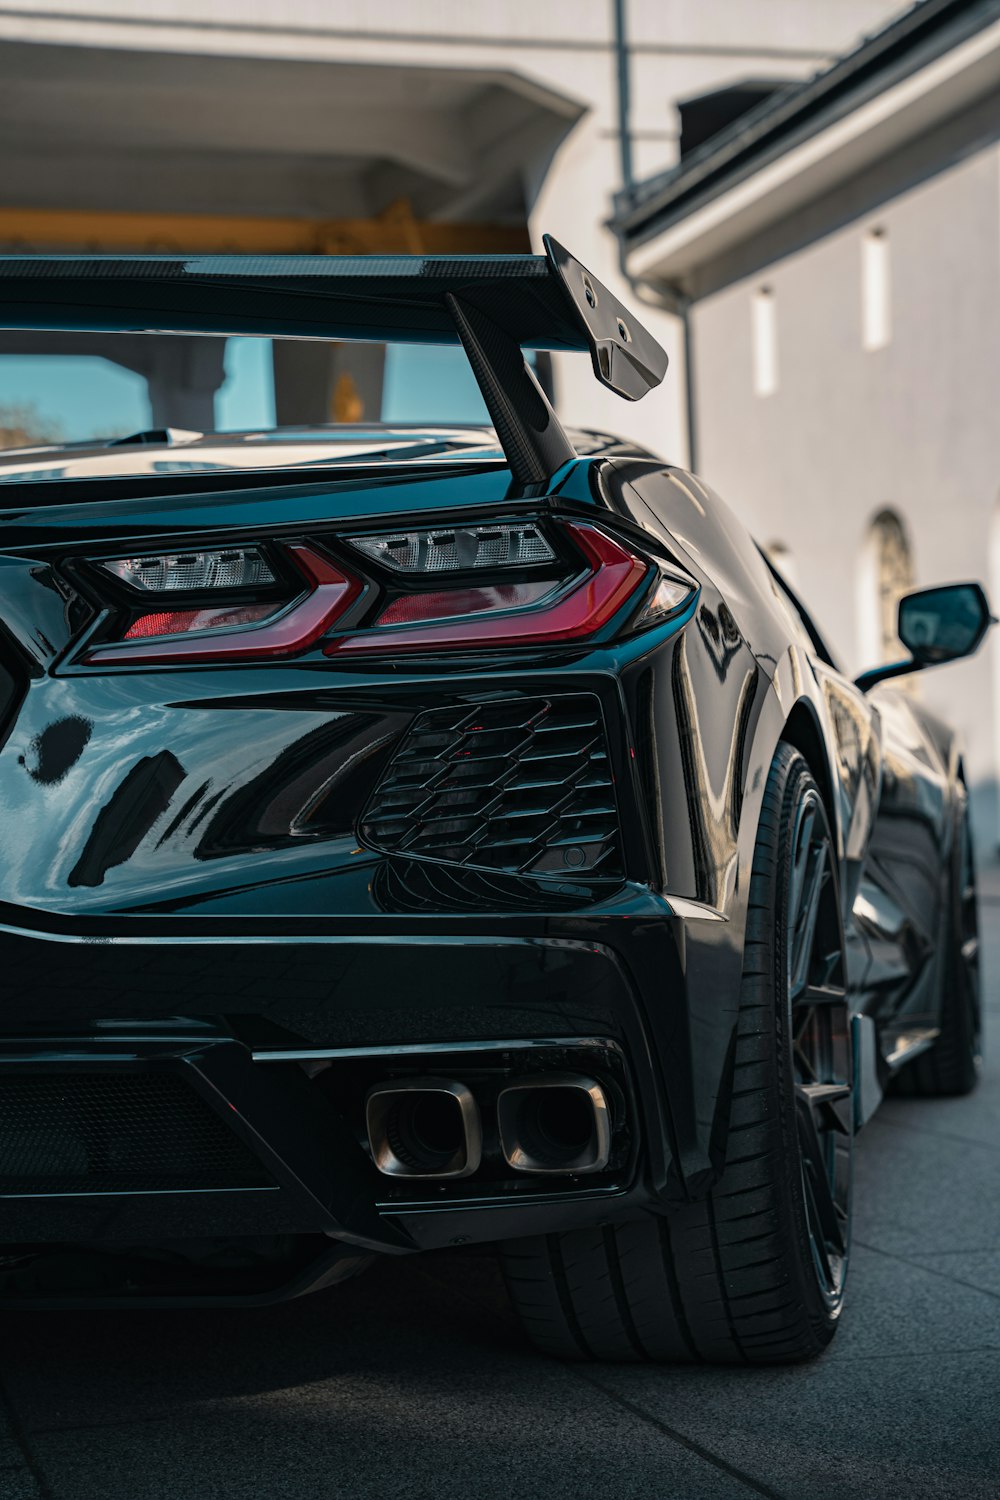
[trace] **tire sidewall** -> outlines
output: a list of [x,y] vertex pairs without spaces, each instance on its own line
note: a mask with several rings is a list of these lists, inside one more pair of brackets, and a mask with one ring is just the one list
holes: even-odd
[[[796,1109],[791,999],[787,980],[789,935],[788,902],[794,848],[793,837],[800,809],[807,798],[814,801],[827,840],[838,922],[840,950],[844,954],[844,936],[835,845],[822,796],[803,756],[782,746],[770,773],[779,779],[780,810],[772,882],[773,913],[771,966],[774,1020],[775,1119],[780,1132],[778,1213],[785,1215],[785,1231],[793,1238],[794,1252],[789,1258],[791,1277],[818,1337],[826,1343],[835,1329],[843,1304],[843,1278],[837,1295],[829,1296],[820,1284],[808,1222]],[[847,1259],[850,1249],[850,1217],[847,1226]]]

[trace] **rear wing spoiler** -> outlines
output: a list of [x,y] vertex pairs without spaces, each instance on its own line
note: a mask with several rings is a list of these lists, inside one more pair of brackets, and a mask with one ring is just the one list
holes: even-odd
[[589,351],[597,380],[626,399],[637,400],[662,382],[667,366],[667,354],[627,309],[554,239],[545,236],[545,255],[443,256],[297,256],[195,255],[0,257],[0,328],[100,332],[150,331],[417,343],[463,344],[515,479],[523,485],[543,484],[575,453],[523,355],[523,348]]

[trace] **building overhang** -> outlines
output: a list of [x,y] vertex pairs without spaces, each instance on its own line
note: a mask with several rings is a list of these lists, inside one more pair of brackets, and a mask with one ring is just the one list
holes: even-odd
[[209,27],[172,51],[169,27],[158,33],[159,50],[129,43],[133,37],[81,26],[67,16],[61,26],[41,33],[0,16],[0,249],[162,249],[479,250],[522,248],[499,235],[496,242],[414,231],[414,225],[493,225],[523,232],[530,200],[559,144],[585,112],[584,104],[511,69],[409,65],[401,61],[339,56],[313,38],[295,39],[274,25],[256,53],[219,50],[226,39]]
[[651,228],[632,237],[625,227],[625,265],[630,278],[683,293],[692,291],[698,271],[817,201],[895,151],[1000,90],[1000,21],[989,25],[892,86],[864,101],[823,129],[812,131],[777,154],[706,193],[701,201],[686,202],[673,217],[666,211]]

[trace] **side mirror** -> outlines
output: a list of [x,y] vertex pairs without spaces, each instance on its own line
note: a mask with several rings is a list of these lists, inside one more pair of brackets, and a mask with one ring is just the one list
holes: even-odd
[[899,600],[897,634],[911,654],[911,659],[869,670],[856,679],[856,685],[864,692],[881,681],[917,671],[927,667],[967,657],[976,651],[994,621],[983,588],[977,582],[934,587],[905,595]]

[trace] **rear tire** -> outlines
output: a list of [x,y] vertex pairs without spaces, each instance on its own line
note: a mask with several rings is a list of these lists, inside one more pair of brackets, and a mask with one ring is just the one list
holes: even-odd
[[843,940],[834,852],[822,799],[802,755],[782,744],[772,764],[763,803],[750,887],[726,1167],[708,1197],[644,1220],[508,1242],[501,1252],[510,1297],[531,1340],[547,1353],[561,1358],[762,1364],[800,1361],[817,1355],[833,1337],[842,1302],[849,1238],[853,1085],[843,967]]
[[979,960],[978,903],[968,800],[964,794],[959,812],[949,880],[948,944],[941,995],[940,1033],[933,1046],[904,1067],[894,1081],[894,1093],[912,1097],[963,1096],[973,1091],[979,1078],[981,1058],[981,1004]]

